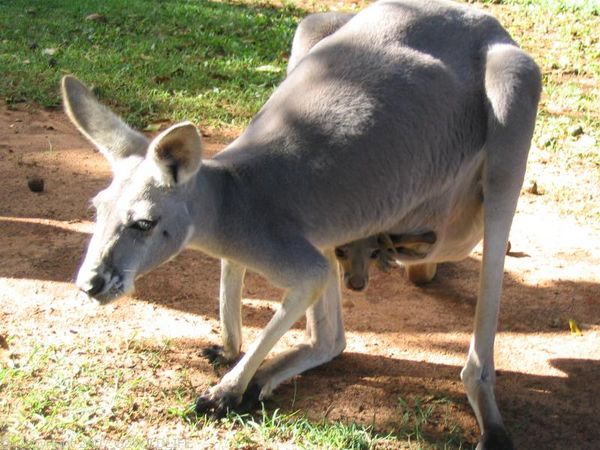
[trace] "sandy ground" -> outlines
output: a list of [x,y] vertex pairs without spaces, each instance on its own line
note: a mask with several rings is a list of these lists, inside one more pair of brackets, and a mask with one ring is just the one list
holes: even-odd
[[[198,355],[201,347],[218,342],[218,261],[188,251],[138,282],[135,296],[97,310],[83,305],[72,283],[92,228],[89,199],[110,181],[109,166],[74,129],[61,113],[24,109],[12,111],[1,108],[0,117],[0,334],[16,337],[38,336],[68,345],[75,334],[103,340],[135,331],[139,336],[172,337],[179,362],[173,369],[191,368],[195,387],[201,392],[219,377]],[[545,197],[523,193],[511,235],[512,251],[506,262],[505,289],[496,344],[497,401],[519,449],[600,449],[600,224],[582,224],[569,217],[560,217]],[[407,283],[400,268],[389,274],[373,273],[370,287],[363,295],[345,291],[344,310],[348,343],[346,351],[332,362],[280,387],[271,406],[300,411],[316,418],[347,419],[374,425],[377,430],[392,431],[398,420],[398,398],[448,399],[453,422],[462,426],[466,442],[476,442],[478,430],[458,377],[468,348],[477,293],[480,249],[464,262],[440,265],[436,280],[424,288]],[[270,318],[280,294],[259,277],[250,274],[244,292],[244,339],[248,343]],[[27,186],[27,178],[34,175],[45,178],[44,193],[32,193]],[[277,347],[285,347],[301,340],[303,324],[298,324]],[[578,337],[569,331],[568,319],[576,319],[584,334]],[[223,146],[218,139],[208,138],[207,151],[212,154]],[[443,434],[450,431],[441,426],[432,432]]]

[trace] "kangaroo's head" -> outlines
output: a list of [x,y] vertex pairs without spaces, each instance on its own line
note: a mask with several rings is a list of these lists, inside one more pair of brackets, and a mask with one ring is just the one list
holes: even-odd
[[[342,270],[344,283],[347,288],[356,291],[362,291],[366,289],[369,279],[369,273],[372,263],[376,263],[378,268],[384,272],[388,272],[390,268],[397,265],[398,251],[404,251],[407,244],[405,243],[406,239],[403,235],[398,236],[381,233],[381,234],[358,240],[349,243],[335,248],[335,253]],[[420,243],[422,239],[418,236],[416,238]]]
[[381,257],[382,250],[376,236],[371,237],[355,241],[349,243],[335,248],[335,254],[341,267],[344,284],[347,288],[356,291],[361,291],[365,290],[368,284],[370,267],[372,263],[378,261]]
[[97,101],[89,90],[74,77],[67,76],[62,79],[62,91],[66,113],[83,135],[92,142],[109,161],[112,167],[113,179],[109,186],[91,200],[97,212],[95,229],[83,263],[77,275],[76,286],[90,297],[104,304],[132,291],[136,277],[149,271],[177,254],[184,248],[194,231],[191,215],[186,201],[194,187],[196,176],[201,164],[202,148],[199,132],[192,123],[182,123],[171,127],[151,141],[143,135],[127,126],[121,119]]

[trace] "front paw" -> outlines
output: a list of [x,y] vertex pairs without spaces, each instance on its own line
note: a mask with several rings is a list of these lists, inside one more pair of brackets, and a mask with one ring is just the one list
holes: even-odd
[[220,345],[212,345],[207,347],[202,350],[201,355],[205,358],[212,364],[216,366],[228,366],[235,362],[239,357],[239,355],[232,356],[226,352],[224,347]]
[[205,394],[197,397],[194,409],[197,415],[206,415],[217,419],[226,416],[229,412],[248,413],[255,409],[258,404],[259,396],[262,389],[260,385],[253,383],[246,390],[243,394],[237,394],[226,391],[222,391],[215,386]]

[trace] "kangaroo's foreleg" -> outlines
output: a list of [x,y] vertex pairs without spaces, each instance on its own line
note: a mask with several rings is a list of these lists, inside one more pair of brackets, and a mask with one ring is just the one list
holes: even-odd
[[496,403],[494,392],[495,378],[494,355],[494,344],[502,287],[504,262],[508,237],[524,176],[527,157],[531,141],[541,86],[540,71],[530,57],[516,47],[508,45],[496,45],[489,50],[486,65],[485,86],[488,99],[488,131],[486,139],[486,157],[483,182],[484,192],[484,245],[479,294],[475,315],[474,332],[466,364],[461,373],[470,403],[474,409],[483,437],[477,449],[509,449],[513,447]]
[[225,363],[233,362],[240,354],[242,342],[242,327],[241,304],[243,284],[246,268],[230,260],[221,259],[221,268],[219,304],[220,316],[222,345],[213,345],[203,350],[203,355],[212,362]]
[[218,384],[209,389],[207,393],[196,400],[196,412],[200,414],[210,412],[218,416],[225,414],[228,409],[236,407],[241,403],[243,395],[259,367],[271,349],[283,335],[321,295],[330,282],[332,277],[337,277],[337,271],[330,268],[331,262],[326,259],[308,243],[297,242],[294,246],[278,252],[265,269],[266,275],[283,287],[290,286],[279,309],[245,354]]

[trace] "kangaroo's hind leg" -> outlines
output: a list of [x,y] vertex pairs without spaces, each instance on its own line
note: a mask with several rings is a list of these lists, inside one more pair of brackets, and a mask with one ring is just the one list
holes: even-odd
[[288,64],[287,73],[289,74],[306,54],[319,42],[326,37],[332,34],[349,21],[355,15],[351,13],[329,12],[311,14],[304,18],[298,26],[293,40],[292,49]]
[[483,178],[484,194],[484,245],[479,294],[475,315],[474,332],[466,364],[460,374],[465,385],[469,400],[475,412],[483,435],[478,449],[509,449],[513,447],[496,403],[494,394],[495,374],[493,350],[502,288],[504,262],[508,237],[524,176],[528,152],[530,146],[541,88],[541,77],[538,67],[530,57],[515,46],[500,43],[490,48],[486,60],[485,85],[488,104],[488,130],[486,140],[486,158]]
[[[218,416],[225,414],[228,409],[239,407],[243,402],[248,387],[262,381],[265,377],[255,378],[257,371],[272,348],[283,335],[314,303],[322,301],[323,297],[329,299],[332,292],[333,308],[336,330],[343,334],[341,323],[341,314],[335,317],[335,311],[341,311],[339,290],[331,287],[339,285],[339,275],[336,261],[332,251],[327,252],[326,257],[302,237],[287,237],[286,239],[272,240],[272,245],[256,255],[258,266],[263,268],[265,276],[286,291],[281,306],[244,355],[219,383],[211,388],[196,400],[196,412],[200,414],[208,413]],[[323,340],[321,330],[327,330],[327,325],[318,322],[311,330],[311,338],[313,351],[308,353],[299,348],[300,358],[293,358],[294,350],[288,358],[277,364],[275,370],[269,373],[277,377],[276,383],[286,378],[318,365],[335,356],[334,352],[320,344]],[[315,320],[330,320],[324,308],[324,314],[315,314]],[[265,383],[272,387],[276,384],[266,379]],[[325,359],[319,357],[324,353],[329,356]],[[324,303],[330,305],[329,300]]]
[[344,349],[346,344],[342,313],[339,268],[332,251],[326,254],[330,263],[331,275],[319,300],[310,307],[306,314],[306,323],[305,342],[290,350],[280,354],[265,363],[256,374],[253,381],[260,389],[259,399],[267,398],[280,383],[311,368],[324,364],[340,354]]

